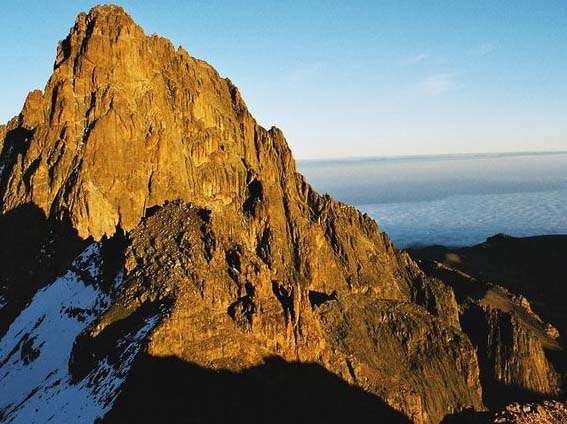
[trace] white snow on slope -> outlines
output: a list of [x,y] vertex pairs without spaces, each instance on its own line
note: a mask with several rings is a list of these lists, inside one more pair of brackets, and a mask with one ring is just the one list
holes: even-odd
[[[7,159],[2,160],[2,157],[0,157],[0,181],[1,179],[6,165],[5,160]],[[9,158],[13,150],[13,146],[10,146],[5,154],[4,158]]]
[[[70,269],[63,275],[37,293],[29,304],[12,324],[0,343],[0,422],[29,424],[38,423],[93,423],[97,417],[101,417],[109,410],[145,337],[157,323],[157,317],[148,320],[144,327],[120,340],[120,364],[117,369],[104,358],[89,375],[76,384],[72,384],[68,366],[75,338],[102,312],[110,305],[111,295],[104,292],[96,282],[102,280],[100,244],[91,244],[74,262]],[[116,278],[116,289],[124,277],[122,271]]]

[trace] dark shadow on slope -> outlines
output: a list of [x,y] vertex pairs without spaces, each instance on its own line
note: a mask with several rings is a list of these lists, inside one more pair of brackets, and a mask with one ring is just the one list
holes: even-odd
[[492,381],[488,384],[483,385],[483,390],[487,392],[485,404],[490,410],[499,410],[504,408],[508,405],[514,403],[526,404],[527,403],[537,403],[546,400],[554,400],[553,396],[547,396],[537,392],[531,391],[519,386],[503,384]]
[[408,250],[413,259],[435,260],[466,273],[480,280],[496,282],[511,291],[526,296],[529,300],[534,311],[546,321],[557,327],[562,336],[561,345],[567,344],[567,311],[565,304],[567,297],[567,276],[565,261],[567,257],[567,235],[540,236],[519,238],[498,234],[478,245],[460,248],[449,248],[437,246]]
[[330,301],[337,300],[337,294],[335,290],[329,294],[323,292],[315,291],[309,291],[309,300],[312,307],[313,308],[317,307]]
[[124,349],[123,341],[133,337],[141,328],[145,326],[152,317],[162,317],[161,312],[170,307],[170,299],[165,299],[160,302],[146,302],[133,311],[129,311],[128,315],[109,324],[96,336],[91,335],[92,327],[98,325],[96,320],[79,335],[75,340],[68,365],[72,383],[77,383],[84,378],[96,368],[103,359],[107,360],[108,364],[112,365],[115,369],[119,368],[123,359]]
[[[27,203],[0,216],[0,294],[6,303],[0,314],[0,337],[3,336],[13,321],[39,290],[52,282],[69,269],[73,261],[93,240],[80,238],[68,219],[57,220],[46,218],[44,212],[35,204]],[[103,290],[110,290],[116,275],[123,266],[124,253],[129,241],[120,229],[114,237],[102,241],[103,275]]]
[[[498,410],[503,408],[508,404],[516,402],[523,403],[538,402],[547,399],[551,399],[554,397],[540,393],[515,385],[501,383],[492,375],[493,369],[492,358],[497,356],[496,346],[489,346],[487,336],[490,332],[489,326],[484,312],[480,307],[470,306],[461,317],[461,323],[463,330],[469,337],[471,341],[477,350],[477,354],[480,370],[480,379],[483,390],[483,402],[490,410]],[[506,346],[513,346],[513,332],[512,323],[505,319],[501,319],[498,326],[499,336],[504,340],[503,344]],[[546,350],[546,354],[550,353]]]
[[21,206],[0,216],[0,293],[7,303],[0,315],[0,337],[4,334],[25,305],[29,302],[38,290],[51,282],[59,275],[67,269],[73,260],[87,245],[88,241],[80,239],[67,221],[61,221],[47,220],[42,210],[34,204],[29,203]]
[[267,359],[265,364],[237,373],[226,371],[216,371],[185,362],[175,357],[153,357],[146,355],[138,360],[125,383],[114,407],[100,422],[108,423],[245,423],[249,424],[334,423],[411,423],[408,418],[389,407],[380,399],[344,381],[317,364],[288,363],[277,357]]
[[125,253],[130,242],[127,236],[121,228],[117,226],[115,234],[110,238],[103,239],[101,251],[102,261],[102,266],[104,290],[107,291],[111,290],[118,273],[123,269],[125,260]]
[[453,414],[447,416],[442,420],[440,424],[489,424],[492,414],[488,412],[480,412],[469,410],[463,411]]
[[[33,136],[33,131],[19,126],[18,128],[8,131],[5,136],[4,141],[0,155],[0,162],[3,166],[3,171],[0,177],[9,174],[16,162],[17,155],[25,155],[26,152],[29,146],[29,141]],[[8,178],[0,178],[0,203],[3,201],[5,192],[6,192],[8,183]]]
[[459,304],[463,303],[468,297],[475,299],[481,299],[486,293],[488,288],[487,285],[479,281],[474,280],[465,275],[460,274],[453,269],[447,269],[437,266],[437,262],[426,260],[420,260],[418,264],[422,271],[424,271],[428,276],[436,278],[440,280],[445,284],[451,287]]

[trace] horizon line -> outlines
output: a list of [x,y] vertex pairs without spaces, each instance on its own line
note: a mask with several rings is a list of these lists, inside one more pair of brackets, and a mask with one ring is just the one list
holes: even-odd
[[518,156],[531,156],[554,155],[567,154],[567,150],[527,150],[525,151],[512,151],[490,152],[467,152],[445,153],[404,154],[386,155],[352,156],[323,157],[313,158],[296,158],[296,162],[331,162],[342,161],[346,162],[353,161],[351,162],[360,161],[410,159],[443,158],[456,158],[485,157]]

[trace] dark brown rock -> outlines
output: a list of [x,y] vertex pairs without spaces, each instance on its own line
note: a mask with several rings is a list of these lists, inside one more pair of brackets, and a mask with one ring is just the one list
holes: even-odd
[[550,325],[543,322],[539,316],[532,311],[529,302],[522,296],[514,295],[500,286],[480,281],[460,271],[448,267],[439,262],[421,262],[422,267],[430,276],[438,278],[454,288],[460,307],[460,319],[463,330],[467,333],[477,349],[486,404],[492,407],[501,407],[513,401],[526,401],[548,397],[558,397],[562,391],[561,367],[564,362],[565,353],[556,333]]
[[491,424],[562,424],[567,422],[567,407],[564,403],[553,401],[546,401],[541,403],[523,404],[516,403],[509,405],[501,411],[495,414],[493,418],[488,422]]
[[4,140],[6,133],[6,125],[0,125],[0,152],[2,151],[2,147],[3,147]]
[[542,236],[518,238],[500,234],[489,238],[485,242],[475,246],[459,248],[445,248],[441,246],[416,250],[410,253],[417,259],[434,260],[461,271],[479,280],[496,282],[514,293],[520,294],[527,298],[534,311],[558,330],[561,335],[567,335],[567,312],[564,306],[567,295],[565,289],[566,275],[564,262],[567,255],[567,236],[563,235]]

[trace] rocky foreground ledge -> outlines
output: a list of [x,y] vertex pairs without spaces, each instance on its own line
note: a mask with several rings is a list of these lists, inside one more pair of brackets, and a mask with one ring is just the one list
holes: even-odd
[[540,403],[522,404],[512,404],[506,407],[506,409],[498,413],[491,419],[490,424],[554,424],[567,423],[567,405],[556,401],[547,401]]

